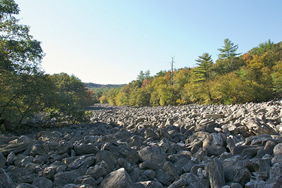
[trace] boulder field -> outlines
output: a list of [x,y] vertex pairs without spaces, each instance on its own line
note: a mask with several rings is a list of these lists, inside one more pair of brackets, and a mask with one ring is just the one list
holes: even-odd
[[221,188],[239,188],[243,187],[252,188],[279,188],[282,183],[282,121],[281,101],[272,101],[263,103],[252,103],[232,105],[193,105],[137,108],[131,107],[113,107],[105,105],[96,105],[90,108],[93,113],[90,124],[86,124],[47,128],[35,128],[28,132],[0,134],[0,188],[6,188],[88,188],[92,187],[113,188],[141,188],[145,187],[156,188],[168,187],[173,188]]

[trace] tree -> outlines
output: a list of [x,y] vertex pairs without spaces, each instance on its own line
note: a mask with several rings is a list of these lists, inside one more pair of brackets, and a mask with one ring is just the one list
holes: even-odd
[[193,70],[194,74],[196,74],[197,75],[194,81],[207,81],[210,77],[211,68],[213,64],[211,57],[212,56],[207,53],[203,53],[203,55],[202,56],[198,56],[199,58],[195,61],[199,62],[196,64],[200,66],[198,67]]
[[219,58],[214,65],[213,70],[217,73],[222,75],[236,70],[240,68],[244,63],[237,57],[240,53],[236,53],[237,49],[238,49],[238,45],[234,45],[228,38],[224,40],[224,45],[223,47],[218,49],[220,51]]
[[232,43],[227,37],[224,41],[224,45],[223,47],[218,49],[221,53],[219,54],[219,58],[221,59],[225,59],[227,58],[232,59],[240,54],[241,53],[234,53],[237,51],[238,47],[238,45],[234,45],[234,43]]
[[29,32],[29,27],[25,25],[19,25],[19,20],[14,17],[15,14],[19,14],[19,9],[14,0],[1,0],[0,3],[0,124],[4,124],[6,129],[17,129],[20,125],[29,123],[36,116],[47,121],[55,117],[58,121],[79,122],[86,120],[84,108],[92,103],[91,96],[79,79],[74,76],[69,76],[63,73],[58,75],[46,75],[40,68],[40,64],[44,54],[39,41],[33,39]]
[[263,55],[265,52],[270,50],[275,46],[273,42],[269,39],[268,41],[263,43],[259,44],[259,46],[254,48],[249,51],[250,54],[253,55]]
[[[14,0],[1,0],[0,7],[0,73],[1,77],[0,92],[1,95],[0,100],[0,120],[5,122],[5,125],[17,123],[21,123],[25,117],[33,113],[40,102],[38,100],[41,98],[39,94],[41,86],[38,82],[45,78],[40,69],[40,64],[44,54],[39,41],[33,39],[33,38],[29,33],[29,27],[24,25],[18,24],[19,20],[14,17],[14,15],[19,14],[19,9]],[[11,116],[12,113],[14,117]]]
[[281,98],[282,96],[282,59],[280,62],[279,60],[273,68],[273,71],[271,75],[272,77],[273,82],[273,86],[274,96],[277,98]]
[[88,106],[92,104],[93,102],[91,97],[89,97],[88,91],[80,80],[76,77],[74,75],[70,76],[64,72],[59,74],[55,74],[50,76],[55,88],[54,87],[54,92],[52,95],[53,99],[53,103],[49,107],[49,112],[48,116],[51,118],[55,118],[58,124],[63,121],[66,121],[70,123],[77,123],[85,121],[85,113],[84,109]]

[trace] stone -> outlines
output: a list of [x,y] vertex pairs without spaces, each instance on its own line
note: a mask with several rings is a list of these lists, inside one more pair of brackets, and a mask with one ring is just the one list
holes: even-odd
[[32,156],[41,155],[45,155],[46,153],[42,145],[43,144],[34,144],[31,149],[30,153]]
[[141,181],[139,182],[138,182],[135,184],[135,188],[163,188],[163,186],[160,182],[154,181]]
[[189,160],[191,159],[191,156],[192,154],[188,152],[186,153],[187,152],[183,153],[180,153],[169,155],[168,158],[172,163],[174,163],[181,159],[181,158],[185,158]]
[[161,138],[165,138],[169,140],[171,140],[171,136],[166,129],[159,127],[157,130],[158,137]]
[[124,169],[128,172],[131,172],[133,168],[133,167],[127,160],[123,158],[119,158],[117,161],[117,164],[119,168],[126,168]]
[[6,160],[5,156],[1,153],[3,152],[0,152],[0,168],[3,168],[5,166]]
[[124,168],[120,168],[120,169],[113,171],[107,176],[104,178],[100,185],[101,188],[132,188],[134,185],[129,175]]
[[6,160],[7,164],[8,165],[13,165],[14,163],[15,156],[16,156],[14,152],[11,152],[7,157],[7,162]]
[[85,175],[88,175],[94,178],[95,179],[99,179],[101,177],[105,177],[103,176],[107,175],[107,171],[104,167],[97,165],[96,165],[93,167],[88,168]]
[[53,180],[53,178],[56,172],[56,167],[46,167],[43,171],[43,176],[51,180]]
[[179,178],[181,179],[176,180],[169,186],[167,187],[170,188],[180,188],[184,187],[189,183],[183,178]]
[[189,160],[187,164],[185,164],[182,168],[185,173],[190,172],[192,168],[196,163],[192,160]]
[[[3,180],[10,187],[23,186],[75,188],[101,187],[102,182],[109,181],[119,182],[123,179],[127,187],[215,187],[224,175],[225,184],[221,186],[225,188],[258,187],[281,187],[281,167],[282,161],[281,148],[282,138],[278,131],[281,126],[281,103],[276,101],[264,103],[253,103],[229,105],[199,105],[195,104],[179,106],[151,107],[134,108],[130,107],[115,107],[100,105],[98,110],[93,110],[92,124],[83,124],[60,127],[50,127],[44,131],[37,133],[36,129],[30,131],[18,132],[19,136],[9,132],[0,135],[0,151],[3,155],[0,159],[0,181],[0,188]],[[143,120],[138,123],[135,122],[140,116]],[[121,168],[122,172],[116,173]]]
[[271,168],[269,172],[269,180],[266,182],[270,183],[274,183],[278,185],[281,185],[282,181],[282,163],[275,163]]
[[282,143],[280,143],[276,145],[273,150],[273,154],[276,155],[282,155]]
[[7,173],[1,168],[0,169],[0,187],[3,188],[15,188],[16,186],[16,185]]
[[167,160],[164,164],[162,169],[166,172],[171,176],[175,178],[176,179],[178,178],[178,174],[176,169],[173,163],[172,163],[168,161]]
[[152,140],[156,140],[160,138],[158,136],[152,129],[148,128],[145,130],[145,137],[143,138],[151,138]]
[[163,149],[156,145],[152,145],[154,146],[149,146],[142,148],[144,149],[139,150],[138,155],[139,153],[140,158],[144,161],[148,161],[154,163],[160,168],[161,168],[166,160],[165,154],[163,150]]
[[203,188],[203,185],[200,180],[195,174],[189,173],[184,173],[184,174],[180,176],[180,178],[185,180],[188,184],[189,185],[185,185],[192,188]]
[[37,188],[39,187],[26,183],[21,183],[17,185],[16,188]]
[[245,185],[246,183],[250,181],[251,175],[250,171],[246,168],[241,168],[243,169],[238,169],[234,177],[233,176],[233,181],[236,183],[240,183],[241,185]]
[[211,188],[215,188],[224,186],[225,184],[225,179],[223,167],[221,163],[218,159],[219,158],[215,158],[206,165],[205,169],[209,175],[209,180]]
[[106,162],[106,163],[108,166],[107,171],[108,173],[113,170],[117,162],[116,158],[114,156],[110,151],[104,150],[105,151],[101,151],[96,154],[96,162],[98,163],[102,161]]
[[174,164],[176,171],[177,169],[178,174],[181,174],[182,172],[183,166],[184,166],[191,160],[187,158],[181,158],[176,162]]
[[33,185],[39,188],[48,188],[53,187],[53,182],[49,179],[42,177],[37,177],[39,178],[35,178],[33,181],[32,185]]
[[159,166],[155,163],[149,161],[145,161],[139,164],[139,166],[140,169],[150,169],[155,170],[159,169]]
[[140,136],[135,135],[131,137],[127,140],[128,145],[131,147],[137,147],[135,148],[140,149],[141,145],[142,145],[142,141],[140,137]]
[[248,121],[247,121],[246,125],[250,132],[251,132],[256,135],[266,134],[270,134],[270,135],[274,134],[278,134],[277,130],[276,130],[269,126],[265,124],[264,125],[259,123],[257,120],[251,119]]
[[90,166],[94,163],[95,159],[93,156],[88,157],[86,156],[82,156],[78,158],[68,165],[68,168],[71,170],[77,169],[83,166],[84,168],[88,168]]
[[12,152],[16,153],[24,151],[28,147],[29,143],[29,140],[24,140],[28,142],[25,142],[13,143],[5,145],[6,146],[1,146],[0,148],[0,152],[4,153],[3,154],[3,155],[7,155]]
[[79,175],[80,174],[76,171],[67,171],[65,172],[60,172],[54,175],[54,186],[63,186],[67,184],[74,183],[75,180]]
[[143,176],[144,177],[145,175],[146,179],[153,180],[156,174],[156,172],[154,170],[148,169],[144,171],[143,171],[141,175],[140,174],[141,178]]
[[131,171],[130,175],[132,182],[137,182],[137,181],[140,176],[141,170],[137,167],[136,167]]
[[215,133],[211,133],[203,142],[203,147],[206,148],[207,152],[207,155],[211,156],[213,155],[218,156],[225,152],[226,150],[223,146],[223,140],[220,134]]
[[243,188],[243,186],[241,184],[237,183],[231,183],[230,188]]
[[74,145],[74,151],[75,151],[77,155],[95,154],[100,150],[93,144],[83,144],[81,143],[79,144]]
[[275,155],[272,160],[273,161],[271,161],[273,165],[276,163],[282,163],[282,155]]
[[270,140],[268,141],[267,141],[264,147],[265,148],[260,149],[257,153],[256,157],[258,158],[262,158],[263,156],[267,154],[271,155],[273,154],[273,150],[275,146],[275,142],[274,142]]
[[172,152],[172,148],[168,140],[169,139],[164,138],[162,139],[161,139],[158,145],[159,146],[162,148],[165,153],[171,154]]
[[159,169],[158,171],[157,169],[156,178],[160,183],[161,183],[166,186],[170,185],[175,179],[170,175],[166,172],[161,169]]
[[67,184],[62,187],[64,188],[92,188],[97,186],[91,186],[86,184],[80,185],[82,184]]
[[82,176],[80,176],[75,179],[74,184],[84,184],[82,185],[86,184],[90,186],[95,187],[97,186],[97,181],[96,183],[95,179],[90,176],[86,175]]
[[58,142],[62,136],[62,133],[61,133],[57,131],[43,131],[39,132],[36,136],[36,139],[40,141],[54,141]]

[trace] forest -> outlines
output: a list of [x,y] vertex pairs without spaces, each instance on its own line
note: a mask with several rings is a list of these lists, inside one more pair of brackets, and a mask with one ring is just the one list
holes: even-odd
[[[237,53],[238,45],[235,45],[228,37],[221,48],[218,48],[219,54],[218,58],[214,63],[209,53],[204,53],[196,58],[197,66],[192,68],[181,68],[177,70],[173,70],[173,74],[169,71],[160,71],[155,76],[151,76],[149,71],[145,72],[141,71],[136,80],[121,88],[115,88],[102,91],[100,90],[93,91],[93,95],[95,102],[106,103],[113,105],[126,105],[139,107],[142,106],[148,106],[181,105],[194,103],[205,104],[233,104],[251,102],[260,102],[282,98],[282,42],[275,44],[270,40],[266,41],[251,49],[247,53],[241,54]],[[171,75],[173,78],[173,82],[171,82]]]
[[19,20],[14,17],[19,13],[19,6],[12,0],[1,0],[0,9],[0,88],[0,130],[13,130],[24,124],[30,124],[39,120],[45,125],[82,122],[87,121],[88,116],[84,109],[93,103],[91,94],[83,84],[79,78],[63,73],[51,75],[45,74],[40,65],[45,54],[41,47],[41,43],[33,38],[30,34],[30,30],[29,26],[19,24]]

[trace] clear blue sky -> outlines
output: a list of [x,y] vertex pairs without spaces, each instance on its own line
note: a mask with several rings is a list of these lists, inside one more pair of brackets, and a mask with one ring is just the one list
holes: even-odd
[[276,43],[282,41],[282,0],[276,0],[197,0],[101,0],[16,0],[21,10],[19,17],[22,23],[31,26],[31,34],[38,40],[42,42],[42,46],[46,55],[42,62],[43,69],[50,74],[64,72],[77,76],[84,82],[91,82],[103,84],[121,84],[135,80],[140,71],[150,70],[152,76],[161,70],[168,70],[170,66],[171,56],[175,56],[175,68],[192,67],[196,65],[195,59],[205,52],[211,54],[214,61],[218,58],[218,48],[222,48],[224,39],[228,38],[235,44],[239,45],[238,52],[244,53],[263,42],[269,39]]

